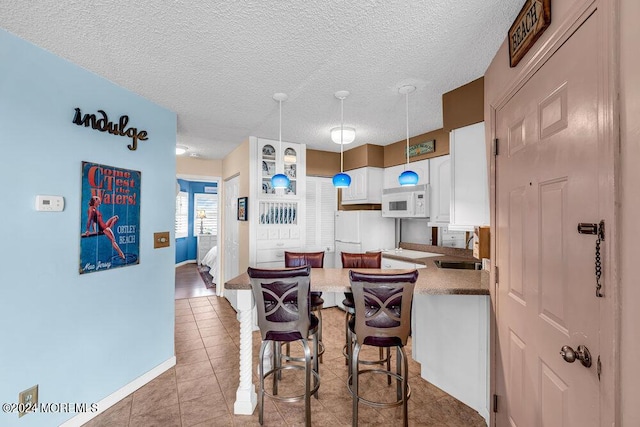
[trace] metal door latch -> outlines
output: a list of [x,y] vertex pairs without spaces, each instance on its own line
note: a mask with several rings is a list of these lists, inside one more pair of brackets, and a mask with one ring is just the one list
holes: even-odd
[[592,365],[592,361],[590,353],[587,347],[582,345],[578,346],[575,352],[570,346],[566,345],[561,348],[560,354],[567,363],[572,363],[576,360],[580,360],[583,366],[588,368]]

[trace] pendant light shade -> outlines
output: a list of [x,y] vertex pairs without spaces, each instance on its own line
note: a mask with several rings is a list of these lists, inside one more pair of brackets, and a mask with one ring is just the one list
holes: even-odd
[[406,156],[407,166],[404,172],[402,172],[398,178],[400,186],[413,186],[417,185],[419,178],[416,172],[412,171],[408,169],[409,161],[409,116],[408,97],[409,93],[415,91],[416,87],[411,85],[406,85],[399,88],[399,93],[405,95],[406,111]]
[[333,176],[332,183],[333,181],[333,186],[336,188],[347,188],[350,186],[351,180],[350,176],[346,174],[341,172]]
[[399,177],[399,184],[402,186],[412,186],[417,185],[417,183],[419,178],[416,172],[409,170],[405,170],[407,171],[402,172]]
[[[341,165],[341,172],[335,175],[332,180],[334,188],[347,188],[350,186],[351,180],[350,176],[343,171],[343,147],[346,142],[346,138],[344,125],[343,112],[343,107],[344,99],[349,96],[349,91],[339,91],[335,93],[335,97],[341,100],[341,125],[338,129],[339,133],[335,131],[335,127],[331,132],[332,139],[335,142],[340,143]],[[350,137],[349,143],[352,142],[355,137],[355,130],[353,130],[353,137]],[[339,140],[333,139],[335,134],[335,138],[339,138]]]
[[[283,93],[277,93],[273,95],[273,99],[279,102],[279,152],[282,153],[282,139],[281,135],[282,125],[282,102],[287,99],[287,95]],[[271,184],[272,188],[288,188],[290,184],[289,178],[285,174],[279,173],[274,175],[271,179]]]

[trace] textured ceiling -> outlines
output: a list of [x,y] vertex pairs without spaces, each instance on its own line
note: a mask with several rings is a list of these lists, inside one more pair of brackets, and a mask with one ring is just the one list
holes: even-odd
[[397,92],[403,84],[413,84],[418,90],[409,95],[409,131],[411,136],[442,128],[441,95],[483,75],[525,0],[380,0],[220,1],[84,0],[3,0],[0,4],[0,27],[178,113],[178,143],[204,158],[221,159],[251,135],[278,140],[278,103],[271,98],[276,91],[290,95],[282,107],[282,140],[306,143],[309,148],[339,152],[339,145],[331,143],[328,130],[340,124],[340,101],[333,96],[338,89],[352,92],[344,102],[344,125],[357,128],[356,141],[348,147],[367,143],[384,145],[406,138],[405,98]]

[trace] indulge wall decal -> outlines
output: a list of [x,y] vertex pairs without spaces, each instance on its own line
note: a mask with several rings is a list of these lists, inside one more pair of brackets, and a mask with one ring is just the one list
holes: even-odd
[[121,115],[117,124],[109,120],[107,113],[101,109],[96,112],[99,114],[86,114],[82,115],[80,108],[75,108],[75,114],[72,122],[79,126],[90,127],[101,132],[107,132],[114,135],[128,137],[132,139],[131,143],[127,145],[128,149],[133,151],[137,149],[138,141],[145,141],[149,138],[146,130],[139,130],[134,127],[127,127],[129,120],[128,115]]

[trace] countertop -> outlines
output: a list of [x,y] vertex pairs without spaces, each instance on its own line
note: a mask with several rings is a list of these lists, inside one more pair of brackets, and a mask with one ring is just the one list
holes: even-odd
[[[419,274],[414,293],[429,295],[489,295],[489,272],[482,270],[443,269],[436,266],[433,260],[476,260],[471,256],[465,256],[472,252],[469,250],[420,245],[424,247],[405,247],[409,249],[430,252],[444,253],[442,256],[418,259],[403,258],[400,254],[385,254],[385,257],[422,264],[427,267],[418,269]],[[401,270],[322,268],[314,268],[311,272],[311,286],[312,290],[328,292],[341,292],[350,291],[348,270],[353,270],[374,273],[389,273],[405,271]],[[225,289],[234,290],[246,290],[251,289],[249,277],[246,272],[225,283]]]

